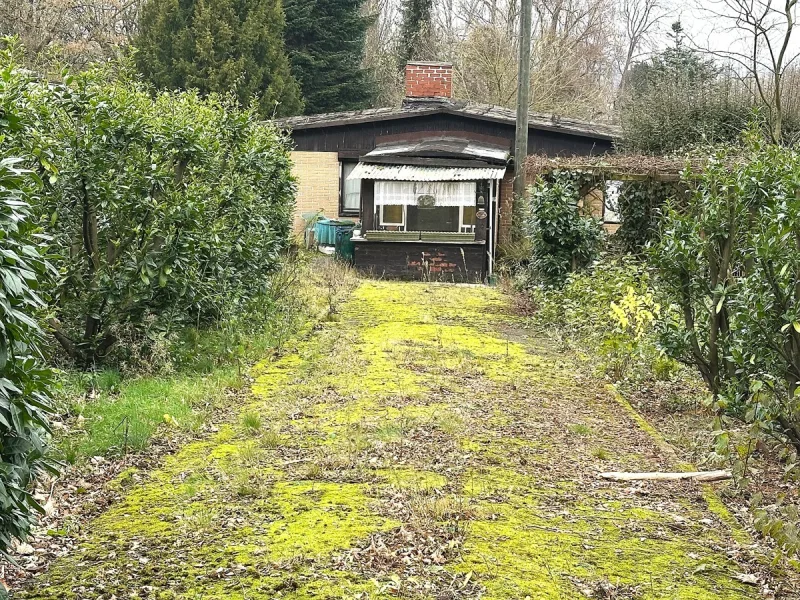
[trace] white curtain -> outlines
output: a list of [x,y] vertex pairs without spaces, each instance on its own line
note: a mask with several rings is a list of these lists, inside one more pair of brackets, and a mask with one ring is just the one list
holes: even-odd
[[343,190],[343,208],[346,210],[360,210],[361,205],[360,201],[361,183],[361,179],[353,179],[349,177],[357,163],[353,162],[342,162],[342,176],[344,181]]
[[417,205],[419,196],[428,195],[435,197],[435,206],[439,207],[456,206],[474,206],[476,199],[476,182],[460,182],[456,181],[438,182],[387,181],[375,181],[375,205]]

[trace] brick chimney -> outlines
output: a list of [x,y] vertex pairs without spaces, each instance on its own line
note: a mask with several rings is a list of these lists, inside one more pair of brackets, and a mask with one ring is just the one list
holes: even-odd
[[405,69],[405,98],[452,98],[452,64],[436,62],[409,62]]

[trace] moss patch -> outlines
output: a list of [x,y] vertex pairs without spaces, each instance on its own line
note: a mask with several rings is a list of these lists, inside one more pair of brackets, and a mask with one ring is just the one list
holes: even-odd
[[571,360],[526,334],[500,290],[482,287],[364,281],[342,309],[337,322],[326,325],[284,355],[257,365],[251,398],[230,410],[245,415],[206,439],[187,445],[148,476],[126,472],[114,484],[128,495],[87,527],[76,551],[58,561],[19,597],[48,599],[81,598],[346,598],[445,597],[456,588],[460,597],[565,599],[590,596],[601,587],[618,591],[620,597],[699,600],[755,598],[755,591],[732,578],[747,567],[725,556],[726,543],[741,534],[717,497],[700,487],[681,489],[680,502],[647,485],[638,489],[597,480],[595,472],[622,466],[651,470],[671,460],[653,429],[599,382],[578,380]]

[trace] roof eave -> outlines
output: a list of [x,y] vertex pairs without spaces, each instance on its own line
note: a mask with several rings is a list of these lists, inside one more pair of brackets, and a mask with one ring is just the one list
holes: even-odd
[[[296,124],[292,125],[280,120],[275,122],[278,127],[289,130],[302,130],[332,127],[363,123],[402,119],[437,114],[449,114],[512,126],[515,125],[516,120],[466,111],[458,107],[448,106],[415,109],[406,111],[388,112],[384,114],[343,117],[339,119]],[[529,128],[575,136],[591,138],[614,142],[621,138],[608,133],[555,124],[529,123]]]
[[[585,130],[569,127],[560,126],[555,124],[551,126],[545,124],[529,122],[529,129],[531,128],[577,136],[582,137],[588,137],[604,139],[610,141],[614,141],[619,138],[612,135],[585,129]],[[500,123],[514,126],[516,123],[516,119],[506,119],[489,115],[473,113],[451,108],[447,108],[442,111],[451,114],[456,114],[486,121]]]
[[300,130],[322,128],[389,120],[403,119],[420,116],[444,112],[442,108],[428,108],[411,110],[404,113],[400,112],[372,115],[349,117],[327,121],[304,123],[300,123],[296,125],[285,125],[280,120],[276,121],[276,125],[281,128],[292,130]]

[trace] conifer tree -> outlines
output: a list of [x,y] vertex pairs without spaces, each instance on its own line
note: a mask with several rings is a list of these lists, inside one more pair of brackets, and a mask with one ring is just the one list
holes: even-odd
[[436,58],[433,54],[435,52],[434,48],[432,18],[433,0],[402,0],[402,27],[398,57],[401,69],[408,61],[417,60],[432,60]]
[[202,93],[235,91],[242,105],[248,104],[254,96],[258,99],[259,109],[264,116],[297,114],[303,109],[299,85],[292,74],[283,38],[285,22],[280,0],[148,0],[142,9],[139,34],[135,43],[138,49],[136,62],[143,75],[159,88],[181,89],[196,88]]
[[309,114],[360,109],[369,106],[374,95],[374,83],[369,72],[362,67],[366,34],[371,19],[362,14],[363,0],[285,0],[286,24],[286,43],[293,71],[300,83],[305,102],[305,112]]

